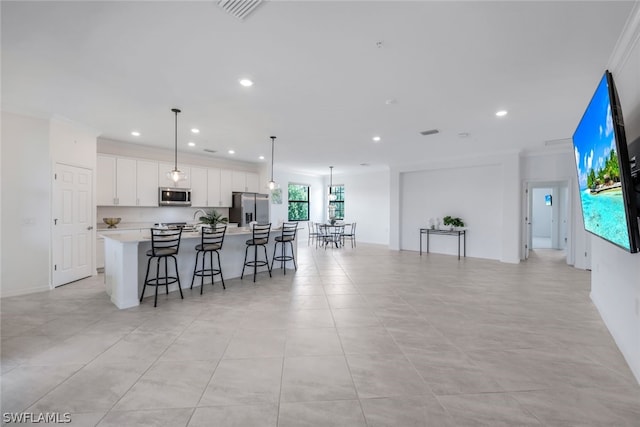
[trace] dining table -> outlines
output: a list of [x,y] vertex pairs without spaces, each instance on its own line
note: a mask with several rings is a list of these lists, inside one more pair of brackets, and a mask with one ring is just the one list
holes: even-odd
[[333,223],[318,223],[316,224],[318,231],[318,237],[317,242],[319,241],[321,245],[325,247],[325,250],[327,245],[333,244],[337,248],[343,246],[343,238],[345,227],[351,226],[351,223],[337,222]]

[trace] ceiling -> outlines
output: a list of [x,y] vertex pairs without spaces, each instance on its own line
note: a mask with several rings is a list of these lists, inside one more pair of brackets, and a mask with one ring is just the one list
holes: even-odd
[[[270,135],[276,135],[275,167],[326,175],[333,164],[336,175],[506,151],[558,149],[544,142],[570,137],[600,79],[634,2],[568,2],[301,1],[263,2],[244,22],[234,18],[211,1],[184,2],[2,2],[2,107],[6,110],[66,118],[96,129],[102,137],[132,143],[173,148],[174,141],[173,107],[180,107],[178,144],[181,151],[206,154],[202,149],[216,150],[219,157],[254,162],[270,162]],[[237,82],[246,76],[256,83],[248,89]],[[439,129],[438,135],[421,136],[421,130]],[[494,113],[504,108],[509,114],[499,119]],[[198,136],[190,132],[192,126],[200,129]],[[130,135],[136,129],[142,136]],[[371,141],[378,134],[381,142]]]

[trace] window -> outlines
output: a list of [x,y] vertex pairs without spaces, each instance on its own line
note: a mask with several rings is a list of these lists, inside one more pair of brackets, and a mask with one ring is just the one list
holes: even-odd
[[335,218],[342,220],[344,219],[344,185],[339,185],[331,187],[331,192],[336,196],[336,200],[329,202],[330,206],[335,206]]
[[302,184],[289,184],[288,185],[288,221],[309,221],[309,186]]

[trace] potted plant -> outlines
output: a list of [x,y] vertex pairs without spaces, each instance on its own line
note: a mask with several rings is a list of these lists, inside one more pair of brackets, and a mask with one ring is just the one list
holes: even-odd
[[200,223],[209,225],[214,228],[219,224],[224,224],[228,223],[228,218],[223,216],[218,212],[214,209],[210,209],[212,210],[204,211],[205,215],[200,217],[199,218]]
[[464,227],[464,222],[458,217],[446,216],[443,218],[443,222],[445,226],[449,226],[451,230],[454,227]]

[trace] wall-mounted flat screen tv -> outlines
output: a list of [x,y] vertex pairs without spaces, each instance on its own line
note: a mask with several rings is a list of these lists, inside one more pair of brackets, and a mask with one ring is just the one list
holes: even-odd
[[611,73],[607,71],[602,78],[573,136],[573,140],[583,218],[586,230],[630,252],[638,252],[640,239],[638,228],[638,221],[623,122],[619,101]]

